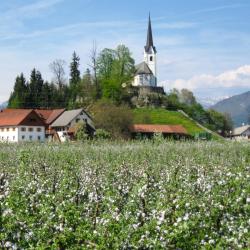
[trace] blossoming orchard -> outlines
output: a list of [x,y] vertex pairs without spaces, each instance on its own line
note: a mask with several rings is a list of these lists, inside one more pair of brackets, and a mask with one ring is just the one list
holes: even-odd
[[250,148],[248,144],[223,142],[176,142],[155,140],[144,142],[91,142],[60,145],[48,144],[0,145],[0,248],[5,249],[216,249],[250,249]]

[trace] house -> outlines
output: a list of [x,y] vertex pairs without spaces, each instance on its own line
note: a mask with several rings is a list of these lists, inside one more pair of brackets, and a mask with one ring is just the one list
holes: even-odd
[[231,136],[236,140],[249,140],[250,138],[250,125],[246,125],[244,126],[238,127],[234,129]]
[[91,136],[94,134],[95,130],[92,119],[83,109],[77,109],[75,110],[65,111],[52,123],[50,127],[54,131],[53,138],[54,140],[59,139],[59,141],[64,142],[68,140],[69,139],[73,139],[75,135],[77,127],[77,123],[78,124],[82,122],[86,125],[86,132]]
[[34,110],[30,109],[6,109],[0,111],[0,142],[15,142],[38,141],[43,142],[45,139],[45,126],[43,121],[40,117]]
[[191,137],[188,133],[186,129],[181,125],[163,125],[145,124],[135,124],[131,126],[130,130],[133,138],[135,138],[139,135],[143,137],[151,138],[156,134],[160,133],[165,137],[163,138],[170,137],[177,139],[185,138],[189,138]]
[[44,122],[46,127],[46,129],[50,129],[49,128],[54,121],[66,110],[64,109],[50,109],[52,110],[46,109],[36,109],[35,111],[41,118]]
[[156,87],[157,85],[157,56],[156,58],[157,51],[155,46],[154,45],[153,40],[153,36],[151,24],[151,19],[149,14],[148,26],[147,37],[146,45],[144,47],[144,61],[136,66],[136,70],[133,82],[132,81],[132,86],[139,87]]
[[50,109],[52,110],[46,109],[36,109],[35,111],[40,117],[43,121],[45,125],[45,137],[48,138],[52,137],[55,131],[51,128],[52,123],[60,116],[64,113],[65,109]]

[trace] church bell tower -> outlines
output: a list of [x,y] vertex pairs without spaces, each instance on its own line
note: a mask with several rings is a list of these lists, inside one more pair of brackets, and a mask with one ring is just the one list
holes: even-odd
[[153,38],[151,22],[151,18],[149,13],[148,27],[147,38],[146,46],[144,48],[144,61],[149,67],[153,74],[153,78],[152,76],[150,85],[153,86],[157,86],[157,62],[156,57],[157,51],[155,45],[154,47]]

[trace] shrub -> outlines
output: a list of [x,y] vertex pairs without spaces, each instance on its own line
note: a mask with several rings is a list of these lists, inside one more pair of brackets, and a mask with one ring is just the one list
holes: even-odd
[[111,137],[114,138],[128,138],[130,135],[130,131],[129,129],[132,124],[133,118],[133,117],[131,109],[124,105],[118,106],[110,102],[105,101],[102,101],[95,103],[91,110],[94,119],[94,123],[97,129],[103,129],[110,133]]

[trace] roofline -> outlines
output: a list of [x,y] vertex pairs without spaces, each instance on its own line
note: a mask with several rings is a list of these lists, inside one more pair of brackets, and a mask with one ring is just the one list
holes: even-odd
[[[55,128],[60,127],[64,127],[62,126],[52,126],[55,121],[65,112],[70,111],[74,111],[72,110],[65,110],[60,116],[55,119],[55,120],[51,125],[51,127]],[[76,115],[79,115],[83,110],[85,114],[92,120],[92,117],[82,108],[78,110],[82,110]],[[70,120],[69,123],[70,123],[76,118],[74,118]],[[79,109],[74,109],[77,110]]]

